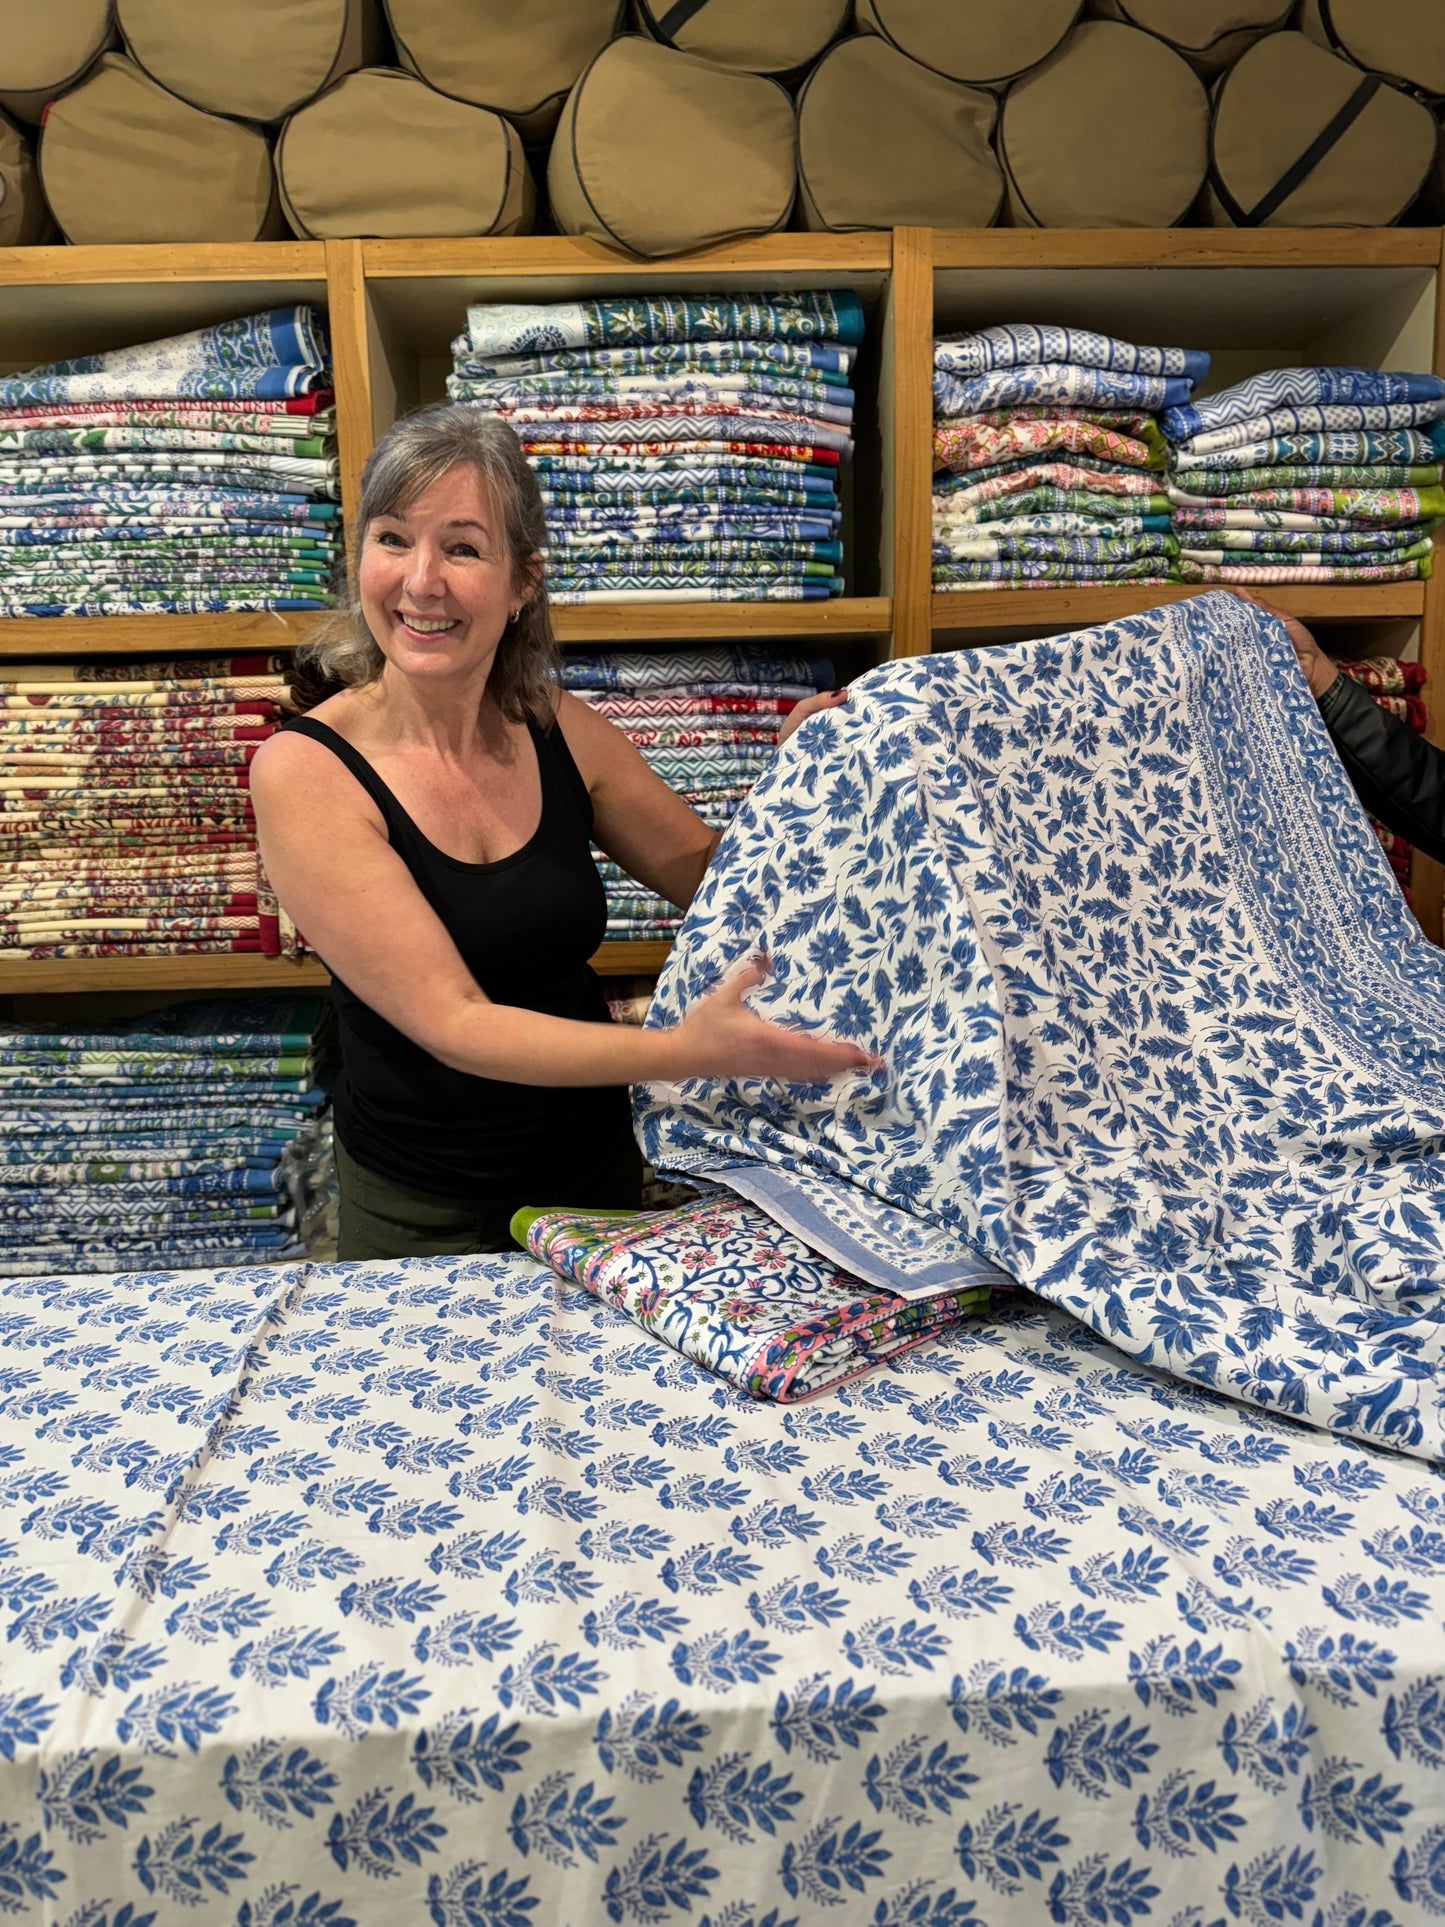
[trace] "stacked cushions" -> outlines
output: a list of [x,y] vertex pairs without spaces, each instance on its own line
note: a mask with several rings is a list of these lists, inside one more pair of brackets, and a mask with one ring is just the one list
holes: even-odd
[[790,0],[780,7],[775,0],[636,0],[637,23],[650,38],[724,67],[779,77],[801,76],[847,26],[851,0]]
[[864,324],[861,304],[849,293],[662,298],[469,308],[466,333],[456,341],[448,392],[511,423],[541,483],[550,531],[546,581],[553,601],[565,605],[622,600],[787,601],[823,599],[843,593],[838,467],[851,448],[854,393],[847,379]]
[[172,1269],[278,1260],[301,1255],[295,1212],[306,1158],[315,1141],[325,1098],[316,1081],[320,999],[268,997],[186,1003],[131,1019],[82,1024],[67,1017],[62,1028],[0,1022],[0,1276],[162,1267]]
[[197,5],[194,0],[116,0],[117,17],[131,57],[168,91],[210,113],[261,122],[279,121],[340,77],[377,56],[382,40],[379,0],[246,0],[243,5]]
[[1165,488],[1166,447],[1157,411],[1185,400],[1208,369],[1208,355],[1191,350],[1139,346],[1085,330],[1015,323],[937,340],[934,353],[933,581],[943,591],[1075,583],[1162,582],[1172,578],[1175,549]]
[[[1341,660],[1336,665],[1341,674],[1361,684],[1381,708],[1404,723],[1413,733],[1424,734],[1426,726],[1426,705],[1421,695],[1427,675],[1421,663],[1386,657]],[[1412,845],[1372,816],[1370,822],[1407,901],[1413,902],[1411,887]]]
[[339,487],[324,319],[304,306],[252,315],[163,341],[52,364],[0,380],[0,615],[186,614],[317,609],[332,601],[332,575],[340,553]]
[[[567,652],[563,667],[563,684],[624,731],[654,771],[715,829],[724,829],[759,775],[772,763],[782,721],[797,702],[834,681],[830,662],[742,646],[719,646],[651,651]],[[673,937],[682,922],[679,910],[595,850],[608,899],[608,940],[635,940]]]
[[30,144],[24,133],[4,113],[0,111],[0,246],[29,245],[43,241],[50,226],[50,217],[42,194]]
[[0,682],[0,955],[15,958],[175,955],[192,952],[278,952],[286,948],[275,908],[263,901],[247,776],[249,760],[280,719],[287,699],[281,659],[262,656],[6,666],[7,680]]
[[622,24],[627,0],[385,0],[386,13],[401,61],[442,93],[506,115],[526,140],[537,140],[551,132],[566,94],[589,61],[605,47]]
[[1335,367],[1278,369],[1246,380],[1198,402],[1167,409],[1162,423],[1174,446],[1169,486],[1183,581],[1253,584],[1404,581],[1430,574],[1431,530],[1445,508],[1440,481],[1445,442],[1445,379],[1431,375]]
[[1075,23],[1081,10],[1081,0],[1033,0],[1022,6],[1015,0],[971,0],[967,6],[940,5],[938,0],[857,0],[856,24],[860,32],[878,35],[906,56],[951,79],[986,86],[999,86],[1038,64],[1057,47]]
[[0,43],[3,47],[3,87],[0,91],[0,107],[25,121],[38,122],[50,102],[74,86],[115,38],[112,0],[0,0]]

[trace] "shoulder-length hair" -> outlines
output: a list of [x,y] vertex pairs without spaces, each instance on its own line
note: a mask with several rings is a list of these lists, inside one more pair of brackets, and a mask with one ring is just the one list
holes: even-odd
[[[515,592],[527,596],[516,621],[505,626],[488,680],[488,693],[509,722],[533,721],[545,729],[555,713],[551,693],[558,662],[542,565],[532,559],[546,547],[547,533],[539,485],[510,426],[472,405],[448,402],[423,407],[398,421],[375,445],[362,471],[358,549],[375,517],[402,513],[429,487],[457,465],[472,468],[501,524]],[[299,707],[311,707],[330,686],[361,687],[379,680],[386,660],[362,613],[355,561],[349,569],[347,603],[332,631],[298,648],[295,696]]]

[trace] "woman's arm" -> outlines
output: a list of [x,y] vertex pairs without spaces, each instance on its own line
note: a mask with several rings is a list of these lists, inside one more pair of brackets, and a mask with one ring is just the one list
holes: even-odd
[[698,1004],[670,1031],[564,1020],[490,1001],[467,970],[451,938],[388,841],[381,815],[343,765],[321,743],[283,732],[262,745],[249,770],[260,848],[270,882],[296,925],[332,970],[370,1007],[439,1061],[469,1074],[540,1086],[606,1085],[697,1076],[759,1076],[809,1083],[875,1066],[877,1060],[860,1048],[763,1022],[741,1000],[766,977],[766,966],[755,961]]

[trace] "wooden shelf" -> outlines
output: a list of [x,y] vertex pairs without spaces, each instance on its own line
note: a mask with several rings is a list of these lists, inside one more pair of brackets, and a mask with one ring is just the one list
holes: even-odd
[[617,941],[605,943],[591,959],[592,967],[601,975],[653,974],[661,970],[672,948],[671,939],[655,940]]
[[565,644],[666,641],[691,643],[717,640],[779,638],[813,639],[835,637],[887,635],[892,623],[892,604],[888,596],[798,603],[686,603],[671,607],[656,603],[618,604],[557,608],[552,613],[558,639]]
[[307,640],[329,619],[329,612],[267,612],[244,614],[28,618],[0,618],[0,676],[5,659],[100,657],[110,655],[163,656],[175,653],[208,652],[238,654],[287,650]]
[[[1152,587],[1122,585],[968,591],[932,595],[931,622],[934,635],[1105,624],[1140,611],[1187,599],[1225,585],[1172,585]],[[1389,619],[1420,620],[1424,607],[1424,582],[1378,585],[1285,585],[1269,593],[1272,604],[1304,621],[1322,623]]]
[[374,240],[361,243],[364,274],[370,280],[485,277],[489,281],[535,277],[565,283],[568,277],[606,281],[620,288],[664,280],[671,285],[717,283],[718,277],[886,273],[892,260],[892,235],[888,230],[847,234],[782,233],[741,240],[678,257],[654,260],[628,256],[581,237],[553,236],[466,240]]
[[1260,229],[1072,230],[1002,229],[933,231],[934,266],[947,269],[1250,267],[1299,268],[1422,267],[1433,270],[1440,258],[1441,232],[1433,228],[1354,229],[1342,228]]

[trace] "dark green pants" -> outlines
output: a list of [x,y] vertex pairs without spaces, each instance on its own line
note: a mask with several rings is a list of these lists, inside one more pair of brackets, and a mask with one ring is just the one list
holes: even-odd
[[343,1260],[394,1259],[411,1256],[467,1255],[516,1250],[508,1228],[514,1212],[525,1206],[631,1209],[639,1208],[643,1162],[629,1134],[607,1148],[595,1165],[570,1170],[560,1165],[546,1195],[497,1198],[452,1198],[412,1189],[359,1166],[337,1140],[335,1148],[340,1194],[338,1257]]

